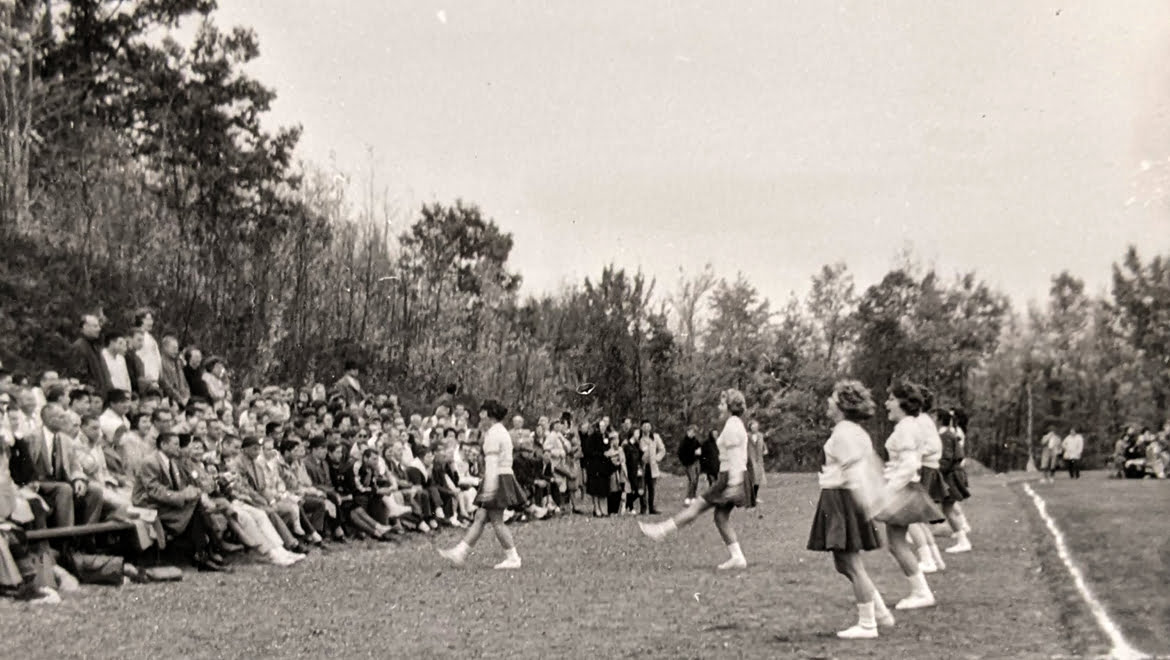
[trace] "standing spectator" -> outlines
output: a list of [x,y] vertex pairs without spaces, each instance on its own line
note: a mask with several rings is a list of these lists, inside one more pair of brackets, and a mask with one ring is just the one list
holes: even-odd
[[122,332],[115,330],[107,331],[105,339],[105,345],[101,354],[109,375],[110,389],[118,389],[129,392],[133,391],[130,372],[125,357],[127,347]]
[[190,390],[186,378],[184,370],[185,365],[179,353],[179,344],[177,338],[168,335],[162,339],[159,385],[165,395],[174,403],[181,407],[185,407],[190,397]]
[[102,345],[100,341],[102,326],[98,316],[93,314],[86,314],[81,317],[80,336],[71,346],[69,362],[69,371],[83,382],[89,385],[102,395],[112,387],[109,373],[102,355]]
[[702,473],[705,475],[709,486],[715,482],[719,474],[720,454],[717,442],[718,434],[715,430],[710,431],[707,439],[701,446],[700,464]]
[[39,414],[40,409],[48,402],[48,394],[60,383],[60,378],[58,372],[54,371],[44,371],[41,376],[37,387],[33,390],[38,402],[36,412]]
[[665,458],[666,452],[665,445],[660,435],[654,431],[651,422],[643,419],[641,426],[641,443],[644,466],[644,483],[646,504],[651,515],[658,515],[655,498],[656,490],[656,482],[660,475],[659,462]]
[[208,394],[202,376],[203,372],[202,353],[198,347],[190,346],[183,351],[184,364],[183,371],[189,390],[189,397],[208,400]]
[[142,367],[140,378],[147,388],[159,385],[162,377],[162,357],[159,345],[151,333],[153,329],[154,320],[152,311],[147,308],[141,308],[134,314],[134,335],[141,333],[141,342],[135,350],[135,354],[140,362]]
[[352,360],[346,360],[344,367],[345,370],[343,375],[334,385],[334,391],[340,396],[345,399],[346,405],[351,405],[364,399],[365,395],[359,379],[360,373],[360,368],[356,362]]
[[764,458],[768,452],[764,436],[759,430],[759,422],[754,420],[750,424],[750,429],[748,446],[749,468],[752,472],[754,482],[750,498],[750,506],[755,506],[758,502],[758,493],[760,488],[765,482],[766,476]]
[[1071,479],[1079,479],[1080,475],[1080,463],[1082,456],[1084,445],[1084,438],[1077,432],[1075,427],[1071,427],[1069,435],[1064,438],[1061,448],[1068,470]]
[[684,505],[690,505],[696,496],[699,483],[700,469],[701,444],[697,436],[697,427],[692,424],[687,427],[685,434],[679,446],[678,457],[685,470],[688,482],[687,494],[684,500]]
[[215,410],[221,409],[227,401],[229,393],[228,387],[225,381],[227,373],[223,360],[217,357],[211,357],[206,363],[206,368],[201,376],[207,394],[207,398]]
[[145,368],[138,354],[143,344],[143,335],[141,329],[133,329],[125,339],[127,347],[124,357],[130,377],[132,391],[140,395],[146,392],[149,388],[153,387],[153,383],[146,380],[144,376]]
[[1059,435],[1049,427],[1048,433],[1041,440],[1042,445],[1041,462],[1040,468],[1045,474],[1044,480],[1048,482],[1052,482],[1059,463],[1062,441]]

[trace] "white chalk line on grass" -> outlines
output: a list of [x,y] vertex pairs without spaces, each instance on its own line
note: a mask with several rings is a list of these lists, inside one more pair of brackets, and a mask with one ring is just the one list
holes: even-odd
[[1110,657],[1120,660],[1135,660],[1152,657],[1152,655],[1141,652],[1126,641],[1118,625],[1112,620],[1102,604],[1091,591],[1081,571],[1073,562],[1062,533],[1051,516],[1047,512],[1046,502],[1026,482],[1022,487],[1030,495],[1037,510],[1053,538],[1058,555],[1071,576],[1076,587],[1082,598],[1086,602],[1098,625],[1110,640],[1111,646]]

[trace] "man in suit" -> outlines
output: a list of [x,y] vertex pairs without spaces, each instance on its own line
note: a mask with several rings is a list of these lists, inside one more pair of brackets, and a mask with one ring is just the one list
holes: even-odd
[[165,529],[176,537],[185,536],[193,546],[192,562],[200,571],[226,571],[221,559],[208,551],[209,541],[205,502],[206,496],[198,486],[187,483],[180,465],[181,449],[178,435],[171,433],[162,433],[156,440],[157,449],[141,466],[137,473],[133,493],[133,502],[135,506],[155,509]]
[[[66,527],[76,525],[75,511],[80,508],[82,522],[86,524],[99,522],[102,511],[102,493],[100,487],[90,484],[84,472],[77,463],[71,439],[64,432],[66,411],[57,404],[48,404],[41,411],[41,422],[17,438],[12,469],[13,478],[19,485],[29,487],[39,494],[52,508],[51,527]],[[21,392],[21,399],[36,399],[30,391]]]
[[645,468],[644,475],[644,480],[646,492],[646,500],[650,514],[659,514],[655,502],[656,482],[660,475],[659,462],[665,458],[666,450],[664,443],[660,435],[655,432],[649,420],[643,420],[641,427],[641,446]]

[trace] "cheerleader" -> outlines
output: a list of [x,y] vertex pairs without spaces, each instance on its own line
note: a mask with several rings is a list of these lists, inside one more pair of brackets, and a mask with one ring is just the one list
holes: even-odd
[[719,413],[727,419],[718,440],[720,463],[720,473],[714,483],[704,494],[673,517],[661,523],[649,524],[639,522],[642,533],[656,541],[661,541],[680,527],[689,524],[705,511],[714,508],[714,521],[731,557],[717,567],[722,570],[747,568],[747,563],[730,522],[730,514],[736,506],[745,507],[748,503],[752,487],[752,480],[747,464],[747,452],[748,434],[741,418],[746,409],[745,397],[739,390],[729,389],[720,394]]
[[889,388],[889,396],[885,404],[889,418],[896,426],[884,445],[889,458],[883,473],[886,482],[883,507],[875,518],[886,523],[888,544],[891,552],[910,584],[912,593],[897,603],[896,609],[918,609],[935,605],[935,600],[908,539],[908,528],[915,523],[927,523],[945,518],[931,500],[920,482],[921,453],[920,446],[921,430],[916,418],[922,404],[919,392],[911,385],[899,384]]
[[470,548],[475,545],[482,533],[485,521],[489,522],[507,557],[496,565],[494,569],[517,569],[521,567],[521,561],[510,532],[504,523],[503,515],[505,510],[511,508],[528,508],[527,498],[514,477],[512,470],[512,439],[502,422],[508,411],[499,401],[489,399],[482,403],[480,413],[481,423],[489,426],[483,437],[484,471],[480,492],[475,499],[475,504],[479,506],[472,523],[462,540],[452,549],[439,551],[440,555],[457,565],[463,565]]
[[[933,502],[941,509],[948,494],[948,488],[939,470],[942,448],[942,442],[935,421],[932,416],[934,396],[932,391],[921,385],[914,385],[917,389],[923,407],[915,418],[920,430],[919,447],[922,465],[919,469],[920,482]],[[920,566],[924,573],[932,573],[945,570],[946,566],[929,524],[921,523],[911,526],[911,536],[917,548]],[[944,522],[946,517],[931,522]]]
[[957,425],[958,414],[951,410],[943,410],[938,413],[941,440],[943,447],[939,469],[948,487],[948,494],[943,503],[943,511],[952,530],[952,536],[956,541],[955,545],[946,548],[945,552],[955,554],[973,550],[968,537],[970,529],[959,502],[970,497],[966,472],[962,465],[965,455],[965,449],[960,429]]
[[842,639],[872,639],[878,637],[878,624],[891,627],[896,621],[870,579],[859,553],[880,548],[880,540],[865,504],[872,504],[874,495],[881,485],[881,465],[868,434],[858,423],[873,416],[876,407],[867,388],[855,379],[837,382],[828,401],[827,413],[836,425],[823,448],[825,461],[819,477],[821,492],[807,546],[808,550],[832,552],[836,570],[850,580],[858,612],[858,624],[836,634]]

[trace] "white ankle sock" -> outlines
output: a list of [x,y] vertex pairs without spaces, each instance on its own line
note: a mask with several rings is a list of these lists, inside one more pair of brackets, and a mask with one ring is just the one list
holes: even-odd
[[920,563],[933,563],[933,556],[928,545],[923,545],[918,548],[917,551],[918,558]]
[[873,603],[875,614],[882,615],[889,614],[889,611],[880,593],[875,588],[873,592]]
[[913,594],[923,596],[930,595],[931,591],[927,582],[925,576],[922,572],[918,572],[908,578],[911,584],[911,589]]
[[861,603],[857,604],[859,618],[858,625],[864,628],[876,628],[875,611],[875,607],[873,602],[868,603]]
[[727,545],[727,547],[732,558],[744,559],[744,557],[739,543],[738,542]]
[[520,559],[517,549],[514,546],[506,551],[506,558],[510,560],[514,560],[519,561]]

